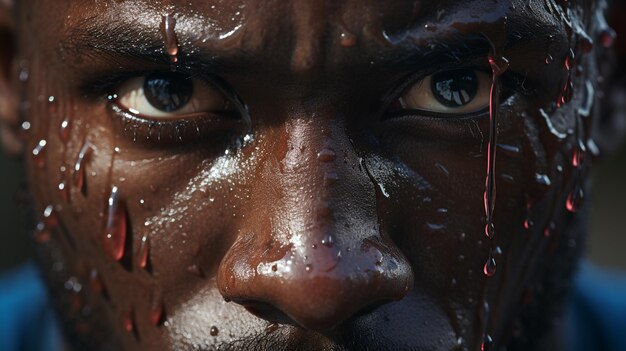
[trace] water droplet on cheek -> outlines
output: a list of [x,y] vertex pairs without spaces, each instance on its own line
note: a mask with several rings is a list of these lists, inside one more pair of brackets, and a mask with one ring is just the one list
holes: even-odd
[[86,143],[82,147],[78,155],[74,166],[73,179],[74,186],[79,189],[80,189],[83,194],[86,194],[86,185],[85,181],[86,177],[86,169],[85,164],[91,156],[93,150],[90,144]]
[[47,141],[43,139],[42,138],[37,144],[32,151],[32,154],[35,165],[39,168],[44,168],[46,164],[46,153]]
[[71,120],[67,117],[61,122],[59,130],[59,136],[61,140],[65,143],[69,141],[71,129]]
[[150,312],[150,322],[155,326],[163,324],[165,317],[165,308],[163,303],[159,298],[158,301],[155,303]]
[[117,261],[121,260],[124,254],[124,247],[126,239],[128,222],[128,216],[126,206],[123,200],[119,199],[119,189],[114,186],[107,202],[107,216],[103,239],[103,249],[108,256]]
[[356,36],[351,33],[344,31],[340,34],[340,42],[341,46],[346,47],[352,47],[356,45]]
[[147,236],[143,236],[140,241],[140,245],[137,257],[137,263],[140,268],[145,269],[147,265],[151,246],[149,237]]
[[123,320],[123,327],[126,332],[130,333],[134,333],[136,328],[135,329],[135,325],[134,316],[132,310],[131,310],[124,315]]

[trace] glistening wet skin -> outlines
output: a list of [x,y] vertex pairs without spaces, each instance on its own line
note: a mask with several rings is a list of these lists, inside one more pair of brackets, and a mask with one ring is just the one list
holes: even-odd
[[195,349],[416,350],[539,349],[534,342],[554,337],[551,328],[533,329],[554,317],[572,269],[580,252],[588,171],[597,149],[594,140],[599,68],[610,31],[602,19],[603,3],[539,1],[445,1],[345,2],[177,1],[161,5],[129,0],[122,2],[20,3],[19,32],[34,32],[32,39],[19,39],[15,85],[22,98],[21,113],[30,184],[40,224],[37,228],[39,257],[71,343],[79,349]]

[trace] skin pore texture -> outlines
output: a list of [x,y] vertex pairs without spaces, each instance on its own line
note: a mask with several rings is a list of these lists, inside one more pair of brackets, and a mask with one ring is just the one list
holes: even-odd
[[[84,1],[23,1],[15,13],[16,50],[1,85],[3,131],[22,145],[37,225],[35,233],[40,261],[71,346],[78,350],[242,349],[247,350],[405,350],[554,349],[559,304],[583,245],[589,168],[602,149],[598,119],[603,77],[598,65],[613,37],[603,18],[603,2],[552,0],[526,1],[473,0],[453,1],[262,1],[258,0]],[[178,87],[193,80],[192,110],[153,117],[133,94],[148,77],[179,77]],[[430,96],[436,73],[463,70],[466,83],[478,80],[477,107],[471,110],[438,109]],[[469,93],[449,100],[472,99]]]

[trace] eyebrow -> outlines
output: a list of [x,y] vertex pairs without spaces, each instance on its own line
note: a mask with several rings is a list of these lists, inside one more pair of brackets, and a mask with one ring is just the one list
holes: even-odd
[[[416,40],[406,40],[396,46],[373,46],[365,45],[366,50],[360,52],[354,63],[377,65],[393,65],[396,70],[415,70],[436,69],[485,57],[492,51],[492,44],[487,36],[481,31],[486,29],[484,24],[478,23],[473,25],[473,30],[463,34],[459,32],[449,31],[425,37],[407,35]],[[110,22],[99,20],[80,23],[72,28],[62,41],[62,46],[73,54],[86,57],[103,55],[110,58],[134,59],[159,65],[171,65],[170,58],[164,47],[164,40],[159,27],[149,26],[130,19],[124,15],[114,21]],[[242,48],[220,49],[218,39],[205,43],[192,37],[188,28],[177,33],[180,45],[179,62],[177,66],[186,67],[193,71],[201,70],[216,74],[223,74],[232,72],[245,73],[261,66],[259,54]],[[546,41],[557,41],[556,36],[549,36],[544,33],[558,33],[558,26],[538,19],[517,16],[510,19],[506,26],[505,50],[521,46],[533,47],[545,51],[547,45]],[[264,67],[272,66],[270,62],[262,62]]]

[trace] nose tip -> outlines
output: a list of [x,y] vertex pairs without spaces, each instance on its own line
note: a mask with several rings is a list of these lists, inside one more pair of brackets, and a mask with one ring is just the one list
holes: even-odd
[[[303,252],[302,248],[291,247],[281,259],[269,261],[265,257],[254,255],[242,256],[240,250],[231,250],[222,263],[218,276],[218,285],[224,297],[245,307],[255,315],[273,322],[294,324],[306,329],[321,331],[331,329],[352,317],[379,305],[403,298],[412,284],[412,274],[410,266],[399,251],[385,244],[378,242],[367,242],[359,247],[342,250],[338,247],[322,245],[315,247],[311,245],[304,256],[297,254]],[[243,251],[252,252],[257,250],[240,247]]]

